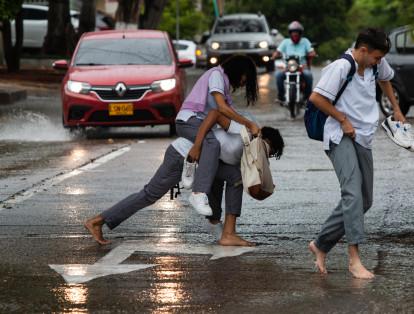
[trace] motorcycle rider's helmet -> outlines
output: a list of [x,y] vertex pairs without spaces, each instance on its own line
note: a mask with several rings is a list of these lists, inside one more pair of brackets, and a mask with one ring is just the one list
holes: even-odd
[[304,31],[304,28],[301,23],[297,21],[292,21],[288,26],[288,30],[291,40],[296,44],[299,42]]

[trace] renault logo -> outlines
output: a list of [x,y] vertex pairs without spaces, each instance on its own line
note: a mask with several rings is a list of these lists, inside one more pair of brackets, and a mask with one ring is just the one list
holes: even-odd
[[116,85],[115,90],[119,97],[121,97],[126,93],[127,89],[127,88],[124,83],[121,82]]

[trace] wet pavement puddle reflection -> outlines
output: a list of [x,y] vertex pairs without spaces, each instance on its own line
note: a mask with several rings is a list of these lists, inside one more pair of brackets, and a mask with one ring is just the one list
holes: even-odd
[[203,244],[171,244],[165,243],[159,244],[147,243],[140,241],[126,241],[112,250],[93,265],[84,264],[48,265],[61,275],[67,283],[75,284],[84,283],[97,278],[114,274],[121,274],[157,266],[157,264],[120,264],[136,252],[150,252],[155,253],[205,255],[211,255],[210,260],[216,260],[221,258],[238,256],[245,253],[254,251],[258,249],[252,247],[226,246]]

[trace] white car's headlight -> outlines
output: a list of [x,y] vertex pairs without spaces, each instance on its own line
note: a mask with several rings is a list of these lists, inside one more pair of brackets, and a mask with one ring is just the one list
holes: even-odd
[[267,47],[269,46],[267,41],[262,41],[258,43],[258,46],[263,49],[269,48]]
[[70,92],[84,94],[88,94],[91,88],[91,86],[89,83],[74,81],[69,80],[66,85],[67,88]]
[[170,79],[167,79],[158,81],[154,81],[151,85],[151,89],[156,92],[167,91],[169,91],[175,88],[176,84],[176,79],[174,78]]
[[213,42],[211,43],[211,47],[214,51],[215,50],[219,49],[220,45],[218,42]]

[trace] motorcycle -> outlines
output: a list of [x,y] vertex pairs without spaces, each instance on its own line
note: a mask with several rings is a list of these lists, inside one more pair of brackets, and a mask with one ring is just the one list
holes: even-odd
[[304,94],[305,83],[303,79],[303,67],[300,63],[300,59],[299,56],[288,56],[281,62],[277,64],[279,71],[283,71],[285,74],[284,84],[285,90],[285,101],[281,105],[288,107],[292,119],[296,117],[299,113],[301,107],[303,107],[305,103]]

